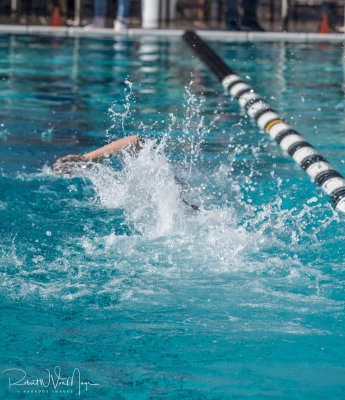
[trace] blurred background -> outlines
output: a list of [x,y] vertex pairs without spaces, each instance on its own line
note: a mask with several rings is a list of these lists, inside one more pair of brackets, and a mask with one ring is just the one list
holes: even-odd
[[[341,31],[344,26],[344,10],[345,4],[344,0],[334,0],[330,1],[320,0],[260,0],[257,11],[258,19],[265,30],[282,31],[304,31],[317,32],[323,10],[326,5],[331,31]],[[88,24],[92,19],[94,12],[94,0],[0,0],[0,24],[9,24],[49,25],[55,5],[59,6],[63,24],[69,26],[83,26]],[[224,16],[227,0],[155,0],[161,9],[161,15],[159,27],[164,28],[168,27],[181,28],[202,28],[225,29]],[[141,20],[142,4],[145,0],[132,0],[130,7],[130,27],[141,27]],[[107,27],[112,27],[117,7],[117,0],[107,0]],[[165,13],[164,10],[171,10]]]

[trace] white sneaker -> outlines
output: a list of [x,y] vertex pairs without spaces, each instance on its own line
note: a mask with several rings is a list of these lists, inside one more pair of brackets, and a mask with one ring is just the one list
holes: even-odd
[[94,17],[91,23],[91,24],[85,26],[84,28],[87,29],[104,28],[105,26],[105,18],[103,17]]
[[114,30],[117,32],[124,31],[128,30],[128,19],[126,18],[121,17],[115,20],[114,21]]

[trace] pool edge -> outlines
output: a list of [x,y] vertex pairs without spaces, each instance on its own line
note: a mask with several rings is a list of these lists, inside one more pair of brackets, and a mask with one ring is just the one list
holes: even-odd
[[[0,25],[0,35],[13,35],[20,34],[49,36],[107,38],[126,37],[155,36],[159,36],[163,38],[170,37],[178,38],[183,35],[185,29],[152,29],[132,28],[124,32],[116,32],[110,28],[92,29],[86,29],[82,27],[56,27],[33,25]],[[297,32],[235,32],[223,30],[195,30],[201,37],[214,40],[244,42],[273,41],[304,42],[345,42],[345,34],[336,33],[324,34]]]

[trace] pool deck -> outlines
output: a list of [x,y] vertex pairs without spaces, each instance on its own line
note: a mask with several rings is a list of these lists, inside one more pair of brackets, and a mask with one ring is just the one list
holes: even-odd
[[[109,28],[97,29],[87,29],[80,27],[55,27],[36,25],[0,25],[0,34],[5,35],[21,35],[25,34],[30,35],[77,37],[110,38],[121,37],[125,36],[132,37],[148,36],[178,38],[183,34],[184,29],[150,29],[134,28],[127,31],[118,33]],[[341,33],[322,34],[303,32],[242,32],[235,32],[224,30],[196,30],[199,35],[207,39],[242,42],[263,41],[277,41],[300,42],[345,42],[345,34]]]

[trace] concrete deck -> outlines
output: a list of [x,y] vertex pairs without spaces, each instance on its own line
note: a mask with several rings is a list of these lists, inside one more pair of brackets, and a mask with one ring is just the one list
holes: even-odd
[[[35,35],[50,36],[108,38],[124,37],[156,36],[164,38],[170,37],[179,38],[183,33],[184,29],[152,29],[132,28],[125,32],[116,32],[110,28],[96,29],[88,29],[76,27],[56,27],[33,25],[0,25],[0,35]],[[301,32],[235,32],[224,30],[196,30],[199,35],[207,39],[227,41],[238,41],[242,42],[263,41],[277,41],[300,42],[345,42],[345,34],[336,33],[330,34],[305,33]]]

